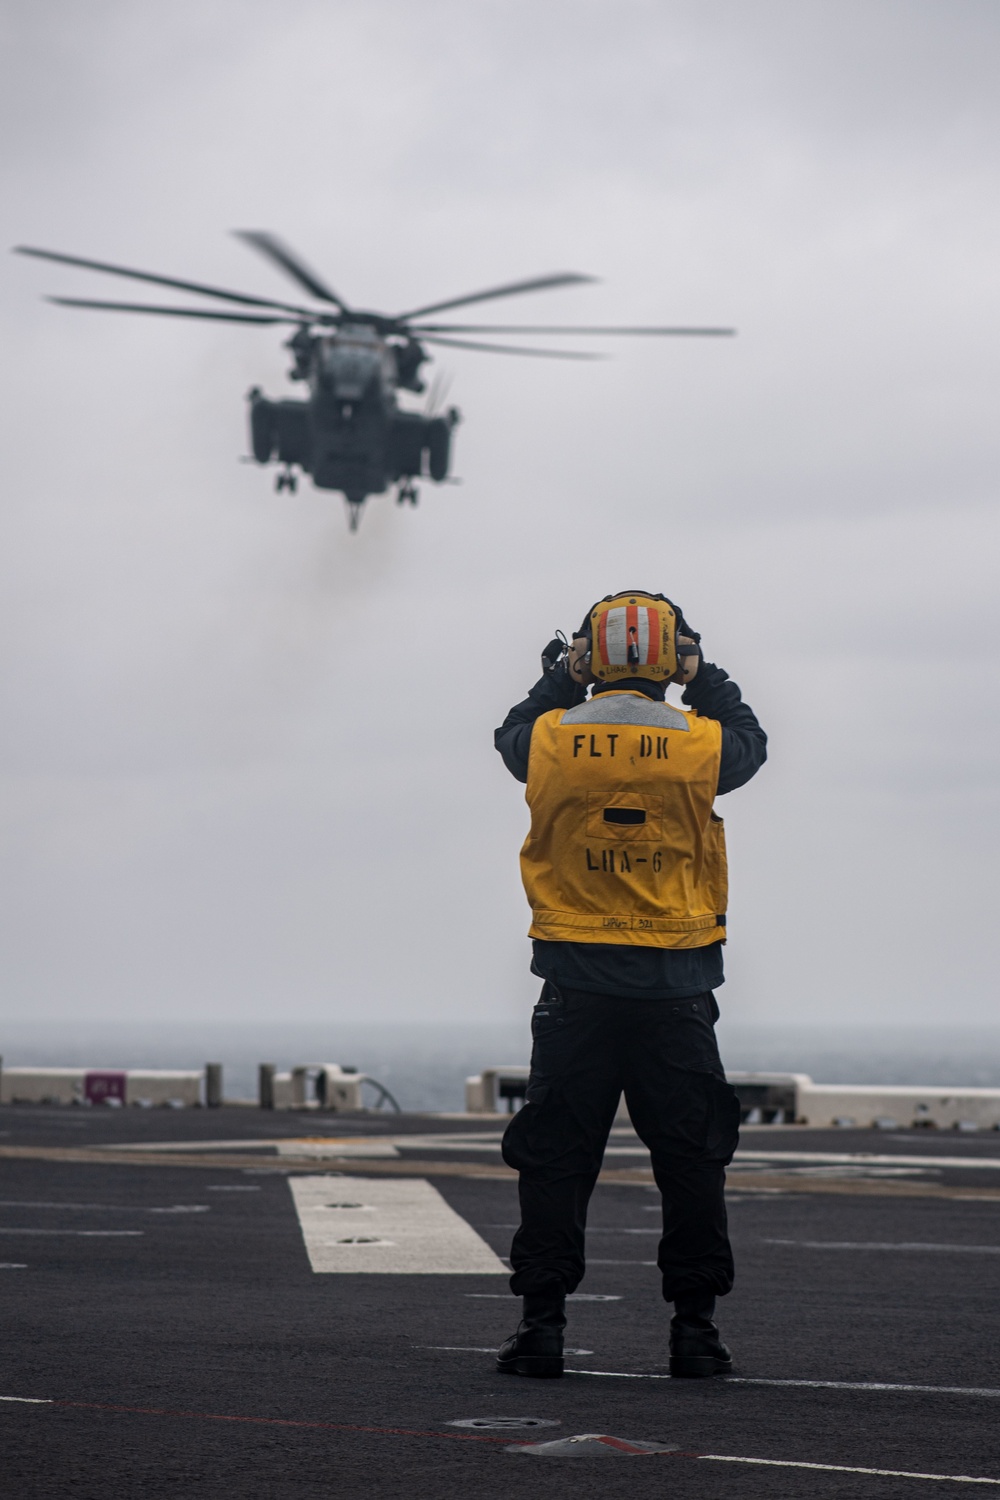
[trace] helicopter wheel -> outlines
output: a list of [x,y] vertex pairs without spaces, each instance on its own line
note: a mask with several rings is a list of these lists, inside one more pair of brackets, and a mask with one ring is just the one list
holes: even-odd
[[297,477],[290,467],[285,470],[276,476],[275,485],[276,492],[280,493],[286,489],[292,494],[296,493],[297,489]]
[[406,481],[400,485],[397,495],[397,504],[401,505],[408,502],[414,507],[418,504],[419,496],[419,491],[415,484],[410,481]]

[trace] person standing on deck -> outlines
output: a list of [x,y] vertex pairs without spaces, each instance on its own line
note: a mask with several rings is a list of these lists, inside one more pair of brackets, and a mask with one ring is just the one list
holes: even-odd
[[[504,1134],[503,1159],[519,1172],[521,1222],[513,1240],[511,1290],[523,1298],[523,1320],[496,1356],[500,1372],[534,1376],[562,1375],[565,1299],[583,1280],[586,1212],[622,1093],[637,1134],[648,1148],[664,1208],[658,1260],[664,1298],[675,1307],[670,1326],[671,1375],[704,1376],[728,1372],[732,1360],[714,1322],[716,1297],[729,1293],[735,1276],[724,1202],[724,1178],[738,1141],[739,1103],[724,1074],[713,1027],[720,1014],[713,992],[723,981],[722,947],[726,936],[727,872],[723,825],[713,799],[748,782],[766,760],[766,735],[726,671],[702,659],[699,636],[665,595],[626,590],[596,603],[569,646],[557,639],[544,649],[542,677],[496,731],[495,744],[507,767],[525,785],[532,825],[521,852],[522,877],[532,913],[533,972],[545,982],[532,1016],[533,1050],[525,1103]],[[682,683],[687,713],[664,701],[669,682]]]

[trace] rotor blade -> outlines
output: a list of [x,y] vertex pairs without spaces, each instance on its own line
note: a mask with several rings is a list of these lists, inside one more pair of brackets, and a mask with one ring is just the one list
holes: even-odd
[[295,324],[301,320],[286,316],[234,313],[209,310],[189,309],[130,303],[58,297],[46,297],[46,301],[59,305],[106,310],[114,310],[180,317],[243,323],[271,325],[280,324]]
[[649,326],[519,325],[458,325],[413,324],[411,330],[422,337],[425,333],[485,333],[602,336],[735,336],[736,330],[732,328],[714,327],[670,326],[665,327]]
[[274,235],[266,231],[236,230],[234,234],[252,246],[287,273],[312,296],[332,304],[345,313],[349,310],[339,297],[286,246]]
[[495,288],[424,306],[399,316],[397,321],[403,323],[424,315],[478,302],[540,290],[597,281],[597,278],[577,273],[558,273],[503,285]]
[[16,246],[13,252],[59,263],[122,276],[176,289],[219,298],[245,305],[279,309],[312,320],[314,315],[304,308],[270,299],[241,294],[201,284],[139,271],[109,264],[49,251],[33,247]]
[[487,352],[497,352],[508,354],[559,359],[578,360],[602,360],[610,357],[601,353],[531,348],[454,339],[435,335],[421,335],[421,341],[444,346]]

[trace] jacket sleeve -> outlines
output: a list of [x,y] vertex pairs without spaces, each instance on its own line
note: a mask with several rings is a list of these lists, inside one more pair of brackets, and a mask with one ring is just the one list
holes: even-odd
[[533,724],[538,717],[554,708],[568,708],[584,701],[587,691],[570,677],[563,663],[550,672],[545,673],[531,689],[526,699],[515,705],[508,713],[503,723],[495,732],[494,743],[509,771],[520,782],[527,783],[528,761]]
[[720,772],[717,793],[722,795],[743,785],[753,777],[766,760],[767,737],[750,706],[742,701],[740,690],[724,670],[704,660],[695,678],[686,688],[682,696],[684,702],[697,710],[700,716],[716,719],[722,726],[722,743]]

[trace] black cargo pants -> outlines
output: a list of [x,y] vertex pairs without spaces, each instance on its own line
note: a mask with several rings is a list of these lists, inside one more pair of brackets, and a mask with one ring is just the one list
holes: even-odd
[[739,1104],[734,1089],[726,1082],[713,1028],[719,1012],[711,992],[687,1000],[638,1000],[545,986],[532,1016],[533,1050],[525,1104],[508,1126],[503,1141],[503,1159],[519,1172],[521,1223],[513,1239],[511,1290],[517,1295],[574,1292],[585,1272],[584,1243],[587,1209],[622,1092],[637,1134],[649,1150],[663,1205],[663,1230],[657,1260],[667,1301],[691,1292],[724,1295],[732,1289],[734,1270],[724,1200],[725,1170],[738,1142]]

